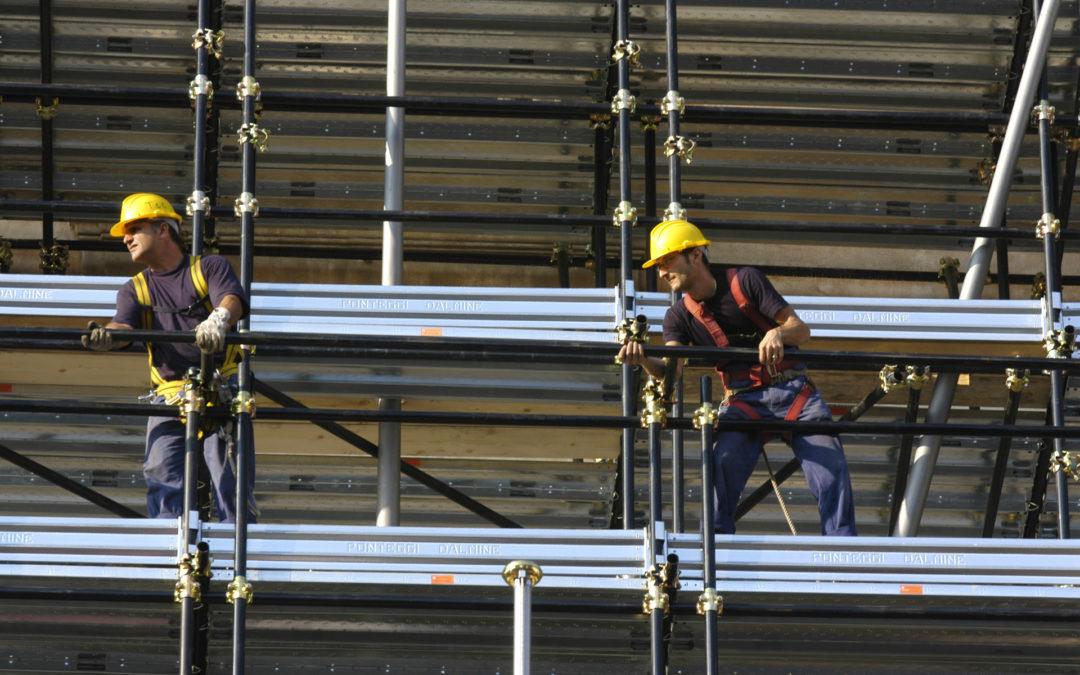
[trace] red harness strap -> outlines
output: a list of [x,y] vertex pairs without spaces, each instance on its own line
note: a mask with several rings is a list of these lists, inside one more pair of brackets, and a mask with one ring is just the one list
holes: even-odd
[[[758,311],[742,291],[738,276],[738,267],[726,270],[726,277],[730,291],[740,310],[764,332],[775,328],[775,323],[771,322]],[[726,347],[731,344],[723,330],[705,305],[684,294],[683,299],[684,304],[693,317],[705,326],[718,347]],[[731,381],[750,380],[752,387],[770,384],[772,379],[767,370],[762,364],[756,364],[748,369],[729,373],[721,369],[726,362],[717,363],[716,370],[720,375],[726,389]],[[795,367],[798,363],[790,360],[777,363],[775,369],[779,372]]]
[[[796,421],[815,389],[807,380],[792,403],[784,417],[785,421]],[[729,399],[728,404],[737,408],[753,420],[761,420],[763,416],[748,403],[736,397]],[[772,435],[768,433],[763,433],[763,443],[767,443],[772,439]],[[790,443],[790,434],[785,433],[781,435],[786,442]]]

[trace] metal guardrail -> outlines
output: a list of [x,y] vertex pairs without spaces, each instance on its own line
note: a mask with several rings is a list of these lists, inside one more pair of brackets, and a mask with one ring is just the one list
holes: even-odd
[[[506,588],[502,572],[507,561],[526,558],[543,566],[545,589],[575,589],[617,593],[643,591],[648,567],[645,530],[584,530],[373,527],[288,524],[261,524],[249,526],[247,579],[254,584],[299,584],[312,593],[338,592],[346,586],[378,585]],[[795,537],[750,535],[716,536],[717,586],[720,593],[875,597],[982,598],[988,603],[1039,598],[1072,601],[1080,599],[1080,540]],[[29,517],[0,517],[0,578],[6,585],[33,578],[39,587],[44,579],[87,578],[87,583],[148,582],[170,594],[175,577],[179,530],[177,520]],[[659,532],[661,556],[678,555],[682,589],[697,592],[702,590],[702,552],[700,535]],[[193,520],[192,524],[213,555],[214,578],[230,578],[233,526]]]
[[[286,332],[311,332],[314,326],[321,333],[341,335],[422,336],[500,340],[564,340],[568,342],[612,342],[614,327],[624,316],[616,289],[574,289],[344,285],[255,283],[252,289],[251,331]],[[817,337],[933,341],[1007,341],[1038,343],[1043,339],[1039,300],[970,300],[791,296],[787,297]],[[0,275],[0,315],[111,318],[115,307],[115,293],[127,278],[32,275]],[[631,314],[644,314],[657,334],[670,301],[668,294],[637,292]],[[1080,323],[1080,303],[1063,305],[1063,324]]]

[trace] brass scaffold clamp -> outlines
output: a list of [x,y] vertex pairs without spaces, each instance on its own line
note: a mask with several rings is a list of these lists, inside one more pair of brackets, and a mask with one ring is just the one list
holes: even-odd
[[1048,332],[1044,337],[1043,344],[1047,351],[1047,358],[1069,358],[1074,350],[1075,346],[1075,333],[1070,325],[1064,329],[1053,330]]
[[668,115],[673,111],[678,111],[679,117],[683,116],[685,108],[685,99],[681,96],[677,90],[669,90],[661,101],[661,114]]
[[246,75],[237,83],[237,98],[242,101],[246,97],[251,96],[257,101],[261,100],[261,86],[257,80],[251,75]]
[[612,59],[616,63],[625,58],[631,67],[636,67],[640,66],[639,60],[641,49],[640,45],[630,40],[619,40],[614,45]]
[[897,365],[892,365],[886,364],[879,373],[879,378],[881,382],[881,388],[884,393],[888,393],[897,388],[905,386],[906,382],[904,378],[899,374]]
[[1061,472],[1075,480],[1080,481],[1080,473],[1077,465],[1074,461],[1071,453],[1066,450],[1055,450],[1051,457],[1051,470],[1055,473]]
[[[628,317],[615,326],[615,341],[620,344],[624,344],[631,341],[644,343],[648,341],[648,323],[645,315],[638,315],[632,318]],[[622,365],[621,361],[616,355],[615,364]]]
[[1029,372],[1027,369],[1018,369],[1008,368],[1006,371],[1006,386],[1010,391],[1018,393],[1022,391],[1028,387],[1030,383]]
[[917,390],[921,390],[930,377],[930,368],[927,366],[921,366],[907,365],[906,370],[905,382],[910,389]]
[[243,576],[237,576],[226,586],[226,599],[229,604],[235,605],[237,601],[243,600],[248,605],[252,604],[253,600],[253,585]]
[[642,427],[646,428],[653,424],[666,425],[667,417],[667,409],[668,402],[663,380],[650,377],[642,389],[642,394],[644,405],[640,418]]
[[196,211],[207,212],[210,208],[210,201],[206,194],[201,190],[195,190],[186,198],[185,211],[186,215],[193,216]]
[[0,273],[6,273],[10,270],[13,260],[12,241],[0,237]]
[[185,424],[189,415],[194,414],[202,415],[206,409],[206,399],[203,393],[201,383],[193,377],[192,378],[190,371],[184,379],[182,393],[179,399],[178,404],[180,411],[180,418]]
[[255,123],[245,123],[238,129],[238,144],[242,146],[245,143],[250,143],[261,152],[267,151],[268,140],[270,135],[269,131],[261,127]]
[[693,424],[696,429],[700,429],[713,426],[716,422],[718,415],[718,410],[709,402],[703,402],[695,411],[693,419]]
[[723,598],[714,587],[706,587],[697,600],[697,614],[703,615],[710,611],[714,611],[718,615],[722,613],[723,605]]
[[612,101],[611,110],[611,114],[619,114],[621,110],[628,110],[631,115],[636,111],[636,100],[629,90],[624,88],[618,90]]
[[665,220],[685,220],[687,217],[687,210],[678,202],[670,202],[668,206],[665,208],[664,215]]
[[201,585],[196,579],[199,573],[197,557],[190,553],[186,553],[178,560],[178,579],[174,588],[174,601],[178,603],[185,599],[191,598],[197,603],[201,601]]
[[1060,220],[1054,217],[1054,213],[1043,213],[1036,225],[1036,239],[1043,239],[1048,236],[1052,237],[1056,240],[1058,238],[1061,226]]
[[657,130],[663,118],[659,116],[652,116],[642,115],[639,120],[643,131],[648,132]]
[[194,102],[199,95],[206,96],[208,106],[213,100],[214,91],[212,81],[204,74],[197,74],[195,78],[189,83],[189,99]]
[[662,573],[662,568],[655,564],[652,569],[647,573],[647,590],[643,602],[643,613],[647,614],[651,614],[655,611],[659,611],[666,615],[669,610],[669,597],[665,590],[665,582]]
[[54,244],[50,247],[46,247],[45,242],[40,242],[41,247],[40,254],[40,265],[43,272],[47,274],[61,274],[65,273],[69,265],[69,251],[67,246],[60,244]]
[[637,211],[630,201],[621,201],[616,208],[613,215],[613,223],[615,227],[621,227],[623,222],[629,222],[630,227],[635,227],[637,223]]
[[36,97],[35,100],[36,106],[35,111],[39,118],[43,120],[52,120],[58,115],[59,98],[53,98],[51,104],[47,105],[43,105],[41,97]]
[[259,209],[258,201],[251,192],[244,192],[234,201],[234,215],[241,218],[244,213],[251,213],[253,218],[258,217]]
[[688,166],[692,164],[693,158],[692,154],[697,144],[691,139],[681,136],[669,136],[666,140],[664,145],[665,149],[664,153],[666,157],[670,157],[676,154],[685,161]]
[[239,390],[233,399],[231,405],[231,411],[234,416],[241,414],[247,414],[254,419],[256,412],[256,401],[255,396],[248,391],[244,390]]
[[594,114],[590,114],[589,118],[590,120],[589,125],[591,130],[602,129],[609,129],[612,123],[612,118],[610,114],[606,113],[598,113]]
[[222,56],[222,48],[224,36],[224,31],[214,31],[208,27],[201,30],[198,30],[192,34],[192,48],[196,51],[204,49],[215,58],[220,60]]

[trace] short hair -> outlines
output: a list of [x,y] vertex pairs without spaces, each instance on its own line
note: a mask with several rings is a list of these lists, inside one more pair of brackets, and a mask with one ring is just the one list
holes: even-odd
[[697,246],[684,249],[681,251],[688,260],[692,252],[697,249],[701,250],[703,263],[707,266],[709,263],[707,253],[707,246]]
[[162,218],[155,221],[155,225],[159,225],[163,224],[167,226],[167,230],[171,238],[183,252],[185,248],[185,243],[178,224],[174,219],[168,218]]

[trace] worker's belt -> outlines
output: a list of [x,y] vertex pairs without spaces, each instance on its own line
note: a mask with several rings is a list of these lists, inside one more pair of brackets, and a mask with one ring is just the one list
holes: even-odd
[[[742,393],[757,391],[773,385],[778,385],[807,375],[805,365],[800,364],[799,366],[786,369],[769,374],[769,381],[740,387],[726,387],[726,397],[730,399],[732,397]],[[748,371],[744,371],[740,373],[728,374],[729,381],[745,381],[749,380]]]

